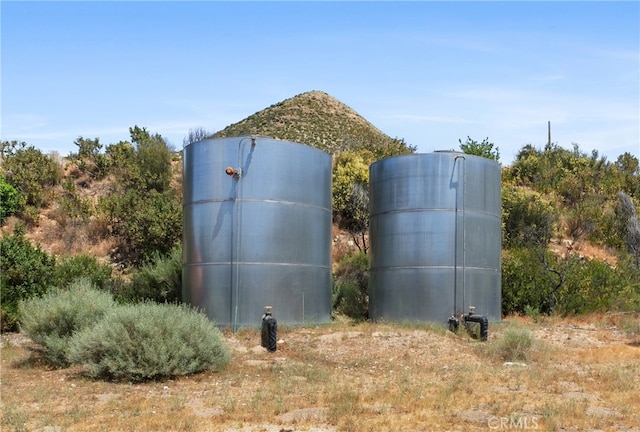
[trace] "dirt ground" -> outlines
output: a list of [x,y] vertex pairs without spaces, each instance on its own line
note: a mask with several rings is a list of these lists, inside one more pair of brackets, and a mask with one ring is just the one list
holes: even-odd
[[[258,329],[244,329],[235,334],[224,332],[233,359],[225,370],[164,381],[139,384],[96,381],[83,377],[81,367],[56,370],[49,368],[29,350],[30,340],[19,334],[2,334],[1,363],[1,431],[238,431],[253,432],[314,431],[476,431],[503,430],[640,431],[640,336],[626,331],[618,321],[605,315],[586,319],[544,319],[536,323],[528,319],[514,318],[490,325],[488,342],[480,342],[463,334],[455,335],[436,325],[411,325],[338,322],[317,327],[279,328],[277,352],[270,353],[261,347]],[[524,329],[532,333],[535,343],[522,359],[512,360],[501,357],[500,343],[509,328]]]

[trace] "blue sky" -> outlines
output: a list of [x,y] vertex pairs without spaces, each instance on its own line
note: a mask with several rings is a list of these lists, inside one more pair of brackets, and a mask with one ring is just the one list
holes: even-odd
[[202,127],[213,133],[277,102],[307,91],[320,90],[342,101],[389,136],[402,138],[423,153],[444,149],[459,149],[458,140],[487,138],[499,148],[502,163],[508,165],[526,143],[542,149],[547,140],[547,121],[551,122],[552,141],[569,150],[576,142],[585,153],[595,150],[612,161],[625,152],[640,158],[640,2],[430,2],[15,2],[1,1],[1,140],[23,140],[46,152],[55,151],[64,156],[78,149],[73,143],[76,137],[99,138],[104,145],[129,139],[128,127],[138,125],[163,136],[178,150],[190,128]]

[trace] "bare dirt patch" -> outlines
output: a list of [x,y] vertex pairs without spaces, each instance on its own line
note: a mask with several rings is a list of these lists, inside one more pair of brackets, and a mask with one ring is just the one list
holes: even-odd
[[[596,317],[593,322],[551,319],[536,323],[516,318],[490,325],[489,341],[484,343],[446,331],[438,326],[334,323],[326,326],[278,329],[278,351],[269,353],[261,347],[259,329],[244,329],[235,334],[224,332],[234,358],[227,369],[218,373],[206,373],[160,382],[137,384],[94,381],[83,378],[80,367],[52,371],[32,356],[26,339],[19,335],[3,335],[1,352],[2,406],[1,431],[27,430],[120,431],[312,431],[316,432],[393,430],[428,431],[485,431],[508,425],[535,430],[575,430],[639,431],[640,417],[640,348],[629,343],[630,337],[613,324]],[[534,333],[536,345],[529,361],[508,366],[503,359],[491,356],[487,347],[496,343],[509,326],[525,327]]]

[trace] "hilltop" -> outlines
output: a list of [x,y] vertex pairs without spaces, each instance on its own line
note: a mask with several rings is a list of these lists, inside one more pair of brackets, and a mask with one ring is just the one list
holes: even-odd
[[404,141],[386,135],[355,111],[343,103],[322,91],[309,91],[272,105],[254,114],[215,133],[213,137],[227,137],[249,135],[259,135],[306,144],[330,153],[342,150],[363,148],[376,149],[400,148],[404,146]]

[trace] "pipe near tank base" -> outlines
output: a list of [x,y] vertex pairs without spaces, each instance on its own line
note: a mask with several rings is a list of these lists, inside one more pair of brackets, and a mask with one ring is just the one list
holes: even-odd
[[466,328],[469,329],[467,322],[479,323],[480,327],[480,341],[487,341],[488,337],[488,317],[481,315],[475,315],[474,311],[475,307],[470,307],[470,312],[462,317]]

